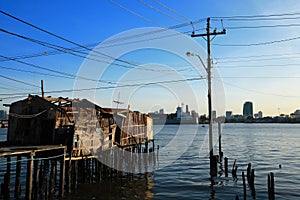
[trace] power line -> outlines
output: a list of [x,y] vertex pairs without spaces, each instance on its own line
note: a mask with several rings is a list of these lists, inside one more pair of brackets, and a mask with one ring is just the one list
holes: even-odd
[[25,82],[15,79],[11,78],[6,76],[0,75],[0,77],[5,79],[20,83],[26,85],[33,87],[35,87],[40,88],[40,87],[29,83]]
[[237,56],[221,57],[215,57],[215,59],[220,60],[235,59],[253,58],[266,57],[271,57],[286,56],[299,55],[300,53],[293,53],[287,54],[279,53],[281,54],[277,53],[279,54],[271,54],[255,55],[241,56]]
[[223,44],[213,43],[212,45],[216,46],[233,47],[244,47],[255,46],[268,45],[277,43],[281,43],[291,41],[300,39],[300,36],[295,37],[291,38],[290,38],[278,40],[269,41],[265,42],[254,43],[244,44]]
[[[79,47],[83,49],[91,51],[95,51],[96,53],[114,60],[116,61],[123,62],[127,64],[134,65],[134,63],[131,63],[125,60],[118,59],[108,55],[101,53],[90,48],[89,44],[88,46],[81,45],[77,43],[72,41],[46,30],[39,27],[23,20],[9,14],[5,12],[0,10],[0,13],[5,15],[16,20],[34,28],[46,33],[50,35],[70,43]],[[137,34],[120,38],[118,38],[106,41],[105,42],[104,44],[109,43],[111,43],[122,40],[122,41],[134,38],[141,37],[146,35],[155,34],[157,33],[166,31],[170,29],[176,29],[181,28],[187,26],[191,25],[190,24],[184,23],[185,24],[180,24],[161,29],[161,30],[150,31],[145,33]],[[193,24],[196,24],[204,21],[204,19],[201,19],[194,21]],[[68,50],[73,50],[76,48],[68,48]],[[90,46],[94,46],[97,44],[93,44]]]
[[[0,27],[0,31],[4,32],[11,35],[36,43],[43,46],[47,47],[70,54],[74,56],[80,57],[86,59],[93,60],[98,62],[105,63],[111,65],[119,66],[124,68],[128,68],[130,69],[134,68],[133,66],[129,66],[121,64],[108,62],[109,61],[104,61],[92,58],[93,57],[87,57],[74,53],[63,47],[45,42],[30,38],[14,33],[8,31],[1,28]],[[173,71],[167,70],[156,70],[143,67],[142,67],[137,64],[130,61],[130,62],[139,68],[135,68],[135,69],[142,70],[157,72],[163,73],[174,74]],[[79,51],[73,50],[73,51],[81,53],[84,53]],[[98,55],[90,54],[92,56],[96,56]],[[87,80],[89,79],[84,78]],[[96,80],[97,82],[99,81],[97,80]],[[128,60],[127,62],[129,62]]]
[[[19,38],[24,39],[37,44],[54,49],[58,51],[62,51],[62,52],[70,54],[74,56],[80,57],[86,59],[93,60],[99,62],[122,67],[131,69],[135,67],[131,66],[129,66],[116,63],[111,63],[107,61],[104,61],[96,59],[90,57],[86,57],[72,52],[73,51],[81,53],[85,53],[75,50],[69,51],[71,50],[64,47],[53,44],[30,38],[5,30],[1,28],[0,27],[0,31],[15,36]],[[128,63],[132,63],[130,64],[139,67],[134,69],[143,70],[157,72],[171,74],[169,73],[174,74],[173,71],[174,70],[156,70],[143,67],[131,61],[125,61]],[[89,55],[93,56],[97,56],[99,55],[90,54]],[[165,37],[170,37],[170,35],[166,35]],[[158,38],[154,38],[152,39],[157,39]],[[173,35],[177,35],[177,32],[176,34]],[[152,40],[151,39],[147,39],[150,40]]]
[[265,95],[276,96],[280,97],[293,98],[299,98],[300,96],[285,95],[272,93],[268,93],[260,91],[247,88],[244,88],[230,83],[222,81],[224,83],[227,85],[243,90],[251,92]]
[[[54,49],[61,52],[71,54],[71,55],[92,60],[99,62],[122,67],[131,69],[135,67],[120,64],[116,63],[111,63],[107,61],[104,61],[96,59],[89,57],[85,57],[81,55],[75,54],[78,52],[81,53],[85,53],[76,50],[72,50],[76,52],[76,53],[73,53],[70,48],[67,48],[53,44],[30,38],[14,33],[8,31],[1,28],[0,27],[0,31],[4,32],[11,35],[21,38],[40,45]],[[151,69],[145,67],[139,66],[142,64],[134,63],[134,65],[139,67],[134,69],[150,71],[168,74],[179,75],[173,71],[175,70],[163,70]],[[169,37],[177,35],[182,33],[177,33],[173,34],[160,37],[150,38],[146,41],[157,39],[160,38]],[[7,56],[5,60],[12,60],[16,61],[18,59],[12,58],[7,58]],[[88,80],[99,82],[99,80],[94,80],[87,78],[84,77],[83,79]],[[176,70],[177,71],[184,71],[187,69],[182,69],[180,70]],[[97,56],[99,55],[89,54],[89,55],[93,56]],[[135,41],[134,42],[130,42],[128,43],[140,42],[142,41]],[[117,44],[119,45],[117,46],[126,44],[127,43],[122,43],[124,44]],[[134,62],[131,61],[127,61],[132,63]],[[83,78],[81,77],[77,77],[81,79]],[[201,30],[203,29],[198,29]]]
[[284,28],[295,27],[299,27],[300,25],[300,24],[296,23],[298,24],[283,24],[267,25],[263,25],[247,26],[226,26],[226,29],[236,30],[237,29],[252,29],[267,28]]
[[138,0],[140,3],[158,12],[158,13],[162,13],[161,14],[166,16],[180,23],[185,23],[185,22],[171,15],[170,15],[167,13],[159,9],[144,1],[140,0]]
[[67,42],[80,47],[87,50],[92,51],[100,55],[105,56],[111,59],[116,61],[121,62],[132,65],[134,65],[134,64],[122,59],[114,58],[114,57],[100,52],[82,45],[72,41],[63,37],[48,31],[30,23],[25,21],[21,19],[11,15],[1,10],[0,9],[0,13],[1,13],[7,16],[25,24],[34,28],[50,35]]
[[0,66],[0,68],[9,70],[22,72],[36,74],[48,76],[54,77],[65,78],[70,79],[74,79],[74,78],[67,76],[60,75],[50,74],[40,72],[34,71],[25,70],[21,69],[12,68],[8,67]]
[[222,77],[224,76],[220,77],[214,77],[215,79],[222,78],[238,79],[299,79],[300,77],[300,76],[295,77],[287,76],[237,76],[239,77],[235,76],[236,77],[232,76]]
[[272,17],[272,18],[265,17],[249,18],[231,18],[225,19],[223,20],[230,21],[278,21],[289,20],[293,20],[300,19],[300,17],[298,16],[296,17],[282,17],[276,18]]
[[[141,87],[154,85],[161,84],[165,84],[176,83],[185,82],[196,81],[205,79],[207,78],[199,77],[198,78],[194,78],[175,80],[169,80],[153,82],[142,83],[130,84],[124,85],[112,86],[98,87],[92,88],[74,89],[57,90],[51,91],[45,91],[45,94],[67,92],[75,92],[95,90],[101,90],[114,89],[128,87],[132,87],[143,86]],[[9,96],[24,95],[28,93],[8,93],[6,94],[0,94],[0,95],[5,96]],[[4,99],[3,97],[2,99]]]
[[[37,53],[20,55],[14,57],[14,59],[24,59],[38,57],[42,56],[55,55],[62,53],[69,53],[70,55],[69,51],[73,51],[78,52],[82,54],[88,55],[88,54],[83,52],[81,51],[77,51],[75,50],[79,48],[77,47],[68,48],[59,46],[57,47],[61,48],[61,49],[49,51],[41,53]],[[109,47],[126,45],[131,44],[147,41],[164,38],[168,37],[172,37],[181,34],[186,34],[190,32],[178,32],[180,33],[176,33],[163,36],[150,38],[148,39],[143,39],[129,42],[113,44],[108,43],[108,45],[102,45],[101,48],[105,48]],[[47,43],[41,41],[37,44],[51,48],[52,44],[48,46]],[[34,39],[30,39],[24,36],[23,36],[20,38],[28,40],[32,42],[38,41]],[[124,65],[113,63],[111,63],[111,65],[122,66],[124,67]],[[96,43],[92,43],[94,44],[90,44],[87,46],[95,46],[98,44]],[[0,59],[0,62],[7,61],[9,60],[7,59]],[[77,54],[72,54],[73,55],[75,56],[82,57]],[[205,28],[201,29],[197,29],[197,31],[204,30]],[[89,54],[89,55],[93,56],[98,56],[94,54]],[[7,33],[11,34],[11,32],[5,31]],[[17,35],[19,34],[15,34],[13,35]],[[104,62],[106,61],[102,61],[100,62]],[[17,36],[20,37],[20,36],[21,35]],[[52,48],[55,49],[57,48]],[[110,62],[105,62],[108,63]]]
[[230,66],[226,65],[222,66],[223,65],[219,66],[218,64],[218,66],[214,66],[214,67],[219,68],[258,68],[273,67],[287,67],[292,66],[299,67],[300,65],[295,63],[288,63],[286,64],[272,64],[256,65],[246,65]]
[[286,57],[282,56],[282,57],[269,58],[253,59],[237,59],[222,61],[217,61],[216,65],[217,64],[222,63],[235,63],[250,62],[266,61],[273,60],[271,61],[276,60],[280,60],[291,59],[289,60],[294,59],[300,59],[300,57]]
[[143,16],[135,12],[120,4],[112,0],[109,0],[111,3],[130,13],[150,23],[158,26],[162,26],[160,24]]
[[279,17],[287,16],[291,16],[300,15],[300,12],[291,12],[289,13],[273,14],[256,15],[244,15],[228,16],[220,16],[210,17],[213,19],[245,19],[262,18]]
[[51,69],[37,65],[27,62],[22,61],[20,60],[16,60],[16,59],[1,55],[0,56],[2,58],[9,59],[9,60],[17,62],[31,67],[44,70],[59,74],[61,75],[62,74],[69,77],[82,79],[96,82],[102,82],[110,84],[115,84],[113,83],[100,80],[93,79],[81,76],[79,76],[69,73],[64,72]]
[[184,15],[173,9],[169,7],[165,4],[162,3],[157,0],[151,0],[153,1],[160,5],[161,6],[165,8],[171,12],[183,18],[189,22],[193,21]]

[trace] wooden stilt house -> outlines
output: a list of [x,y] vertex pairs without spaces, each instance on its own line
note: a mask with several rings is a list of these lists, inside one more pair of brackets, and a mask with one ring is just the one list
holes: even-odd
[[79,100],[80,99],[56,98],[44,98],[37,96],[33,96],[29,95],[26,99],[15,102],[10,105],[9,118],[8,135],[7,140],[10,145],[45,145],[58,144],[67,145],[68,150],[73,156],[90,155],[89,146],[98,146],[102,149],[106,149],[116,145],[122,148],[138,147],[153,140],[152,118],[145,114],[138,112],[133,112],[128,109],[121,109],[103,108],[85,99]]

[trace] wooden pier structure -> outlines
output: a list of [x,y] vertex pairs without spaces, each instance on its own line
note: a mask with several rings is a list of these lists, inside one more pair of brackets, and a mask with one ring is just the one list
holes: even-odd
[[[153,126],[152,118],[145,114],[127,109],[103,108],[85,99],[81,100],[77,99],[42,97],[29,95],[26,99],[15,102],[10,105],[7,142],[0,144],[0,170],[5,169],[1,183],[1,194],[4,199],[14,198],[37,199],[63,199],[65,192],[69,193],[78,187],[78,183],[97,182],[104,178],[115,176],[130,175],[131,173],[117,170],[129,165],[134,168],[134,172],[146,172],[143,168],[155,163],[154,149]],[[102,154],[102,160],[97,159],[97,152]],[[142,153],[150,155],[143,158]],[[26,180],[26,184],[21,183]],[[142,154],[133,154],[135,152]],[[127,153],[128,157],[123,155]]]

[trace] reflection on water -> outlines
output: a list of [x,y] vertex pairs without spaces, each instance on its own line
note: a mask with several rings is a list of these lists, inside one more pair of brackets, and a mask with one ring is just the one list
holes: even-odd
[[154,186],[153,174],[149,174],[143,175],[135,175],[133,176],[129,175],[124,177],[120,177],[111,179],[104,179],[101,183],[93,184],[83,184],[79,185],[78,190],[74,191],[67,199],[106,199],[144,199],[148,200],[153,199],[154,196],[152,192],[152,189]]

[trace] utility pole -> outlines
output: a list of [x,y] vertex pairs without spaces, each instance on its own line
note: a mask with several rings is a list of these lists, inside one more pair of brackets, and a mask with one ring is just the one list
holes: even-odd
[[217,32],[215,29],[213,32],[210,32],[210,18],[207,18],[207,24],[206,33],[200,34],[192,34],[191,37],[206,37],[207,39],[207,65],[206,69],[208,76],[208,104],[209,124],[209,142],[210,162],[210,174],[212,177],[216,175],[217,174],[216,169],[217,171],[215,164],[216,162],[213,153],[213,141],[212,126],[213,122],[212,115],[212,98],[211,79],[211,56],[210,43],[211,41],[210,36],[212,35],[216,36],[217,35],[226,34],[226,30],[224,28],[221,32]]

